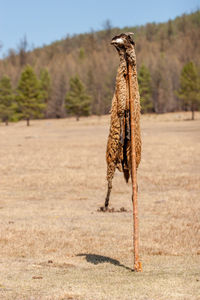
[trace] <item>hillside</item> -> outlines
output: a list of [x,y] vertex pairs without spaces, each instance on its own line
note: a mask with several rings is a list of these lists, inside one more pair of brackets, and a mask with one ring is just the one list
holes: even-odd
[[111,28],[108,23],[104,30],[96,32],[92,32],[73,36],[67,36],[64,40],[57,41],[48,46],[27,51],[26,41],[22,41],[18,50],[11,49],[7,57],[0,61],[0,77],[6,74],[11,77],[14,89],[16,87],[23,67],[27,64],[31,64],[38,75],[41,68],[47,67],[51,76],[52,84],[52,90],[51,97],[48,102],[47,117],[62,117],[66,115],[64,107],[64,99],[69,86],[69,78],[77,73],[86,86],[88,91],[92,97],[92,114],[104,114],[109,112],[115,82],[115,78],[118,61],[118,57],[114,48],[110,45],[110,41],[113,36],[122,32],[131,31],[135,33],[138,68],[143,64],[149,69],[152,81],[152,99],[154,110],[159,113],[174,111],[182,109],[181,103],[177,98],[175,92],[179,86],[179,78],[182,67],[188,61],[193,60],[196,65],[200,68],[200,10],[188,15],[183,15],[167,22],[158,24],[150,23],[144,26],[121,28]]

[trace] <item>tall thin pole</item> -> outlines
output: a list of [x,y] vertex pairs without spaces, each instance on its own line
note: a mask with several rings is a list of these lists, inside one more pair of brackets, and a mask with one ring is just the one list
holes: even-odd
[[133,235],[134,257],[134,271],[138,271],[136,272],[142,271],[142,266],[140,261],[139,263],[139,236],[138,219],[138,215],[137,194],[137,189],[136,160],[136,156],[135,139],[134,135],[136,131],[136,127],[134,117],[134,113],[135,109],[134,104],[134,98],[132,86],[132,78],[133,74],[132,73],[132,69],[131,65],[127,62],[128,68],[128,76],[129,98],[130,117],[131,131],[131,169],[132,187],[132,191],[133,213]]

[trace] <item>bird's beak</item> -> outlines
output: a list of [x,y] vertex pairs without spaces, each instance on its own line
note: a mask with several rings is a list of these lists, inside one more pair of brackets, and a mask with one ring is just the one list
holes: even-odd
[[111,44],[116,45],[123,45],[124,44],[124,40],[120,37],[118,38],[116,38],[111,41]]

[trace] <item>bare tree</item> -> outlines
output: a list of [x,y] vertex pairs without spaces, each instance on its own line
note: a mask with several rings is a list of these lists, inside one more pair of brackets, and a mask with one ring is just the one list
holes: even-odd
[[18,50],[20,62],[21,67],[22,67],[27,64],[27,56],[28,42],[25,34],[24,36],[20,41],[18,45]]

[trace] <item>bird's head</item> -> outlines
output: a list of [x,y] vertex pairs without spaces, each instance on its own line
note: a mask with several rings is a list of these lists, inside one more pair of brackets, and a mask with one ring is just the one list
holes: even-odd
[[112,42],[111,40],[111,45],[115,46],[117,50],[126,49],[131,46],[134,46],[135,44],[131,36],[132,35],[135,33],[129,32],[125,33],[123,33],[117,36],[113,37]]

